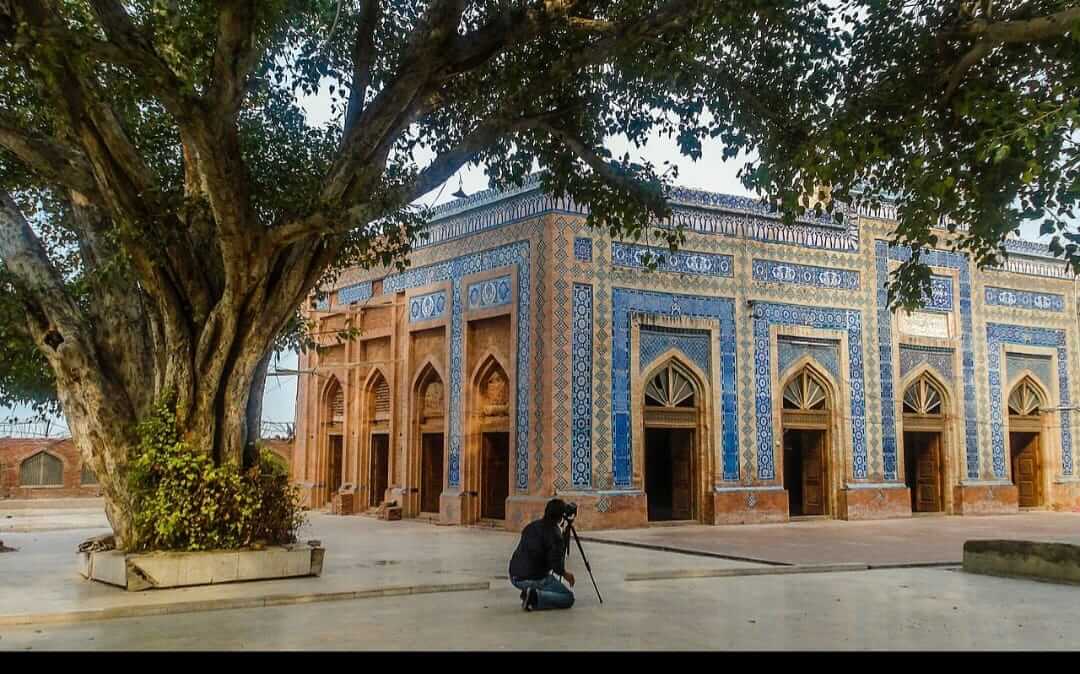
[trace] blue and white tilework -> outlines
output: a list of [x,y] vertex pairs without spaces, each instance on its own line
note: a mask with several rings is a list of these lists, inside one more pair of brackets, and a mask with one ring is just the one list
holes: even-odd
[[339,289],[337,294],[338,304],[342,305],[346,305],[371,298],[373,289],[372,283],[369,281],[356,284]]
[[1041,356],[1029,354],[1006,353],[1006,383],[1013,380],[1019,373],[1030,370],[1044,387],[1048,390],[1053,379],[1051,372],[1051,358],[1047,356]]
[[410,302],[409,319],[410,323],[420,322],[439,319],[444,316],[447,305],[446,292],[444,291],[437,292],[411,298]]
[[775,479],[773,430],[772,387],[774,376],[770,362],[770,325],[800,325],[819,329],[846,332],[848,339],[848,345],[851,409],[853,475],[855,479],[866,479],[868,475],[866,436],[865,392],[863,366],[861,311],[821,307],[806,307],[772,303],[755,302],[753,306],[754,354],[754,375],[756,387],[755,405],[758,449],[758,479],[765,480]]
[[585,284],[573,284],[572,362],[572,419],[571,442],[572,452],[571,461],[572,485],[577,488],[586,488],[592,485],[592,444],[593,328],[593,286]]
[[486,251],[467,255],[387,277],[383,283],[384,293],[392,293],[407,289],[452,280],[449,408],[450,426],[448,480],[451,487],[460,486],[461,466],[463,398],[463,321],[462,277],[506,267],[516,267],[518,290],[517,333],[516,468],[517,488],[523,490],[528,488],[529,412],[528,396],[531,385],[530,348],[531,323],[530,318],[531,291],[529,241],[522,241]]
[[675,329],[655,326],[642,326],[639,331],[639,368],[643,373],[662,354],[672,349],[678,350],[705,373],[707,378],[711,379],[711,342],[708,331]]
[[860,286],[859,272],[845,269],[834,269],[761,259],[754,259],[752,267],[754,280],[761,282],[787,283],[833,289],[858,290]]
[[574,258],[580,262],[592,262],[593,256],[593,243],[592,239],[585,237],[578,237],[574,239]]
[[781,336],[778,340],[777,346],[778,360],[777,374],[782,374],[797,361],[805,356],[810,356],[838,381],[842,380],[839,361],[839,346],[836,341],[801,338],[793,338]]
[[[1052,405],[1066,408],[1071,405],[1066,337],[1066,331],[1015,325],[987,323],[988,374],[990,387],[991,425],[994,477],[1001,479],[1006,478],[1006,445],[1004,433],[1004,423],[1007,412],[1006,400],[1009,392],[1004,390],[1006,373],[1002,372],[1002,346],[1010,344],[1056,348],[1058,365],[1059,402],[1047,401]],[[1060,410],[1062,473],[1066,476],[1072,475],[1073,469],[1071,432],[1070,424],[1071,414],[1068,409]]]
[[953,282],[951,277],[935,275],[931,275],[930,279],[931,289],[931,293],[929,297],[923,296],[924,305],[923,309],[927,311],[950,312],[954,309]]
[[996,287],[989,286],[985,288],[985,304],[1055,312],[1064,312],[1064,296],[1057,294],[1033,292]]
[[631,321],[633,316],[679,317],[684,316],[712,319],[719,323],[720,355],[723,475],[725,480],[737,480],[739,476],[738,453],[736,370],[736,351],[734,302],[731,298],[707,297],[665,293],[614,287],[612,291],[613,324],[612,329],[612,378],[614,470],[614,486],[622,488],[631,486],[631,435],[630,382],[631,360],[630,345]]
[[483,309],[507,305],[511,302],[512,295],[510,275],[491,279],[472,284],[468,287],[468,306],[470,310]]
[[648,254],[656,262],[658,270],[668,272],[705,275],[721,277],[730,277],[733,273],[733,257],[727,255],[688,251],[671,252],[660,248],[642,246],[612,241],[612,264],[616,266],[641,269],[646,267],[644,259]]
[[953,364],[954,354],[953,350],[940,348],[906,345],[900,345],[900,380],[906,378],[908,374],[918,367],[925,363],[931,366],[946,379],[945,384],[952,383],[955,377]]
[[[875,242],[875,259],[877,275],[878,342],[880,370],[882,438],[885,480],[897,480],[897,423],[895,407],[895,386],[893,368],[893,355],[895,346],[892,333],[892,313],[888,307],[887,284],[890,278],[889,261],[907,261],[911,256],[910,248],[889,246],[887,242],[879,240]],[[973,346],[972,307],[972,288],[969,263],[964,255],[953,252],[933,250],[922,252],[921,260],[927,265],[959,270],[962,377],[964,388],[964,407],[967,478],[974,480],[979,478],[979,453]]]

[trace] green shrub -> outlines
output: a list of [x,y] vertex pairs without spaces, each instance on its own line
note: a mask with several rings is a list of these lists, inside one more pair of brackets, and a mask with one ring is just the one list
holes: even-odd
[[297,488],[290,484],[287,470],[279,459],[268,450],[260,449],[258,463],[245,471],[234,463],[216,464],[207,454],[193,450],[181,441],[170,404],[164,403],[138,427],[140,443],[131,471],[135,511],[136,550],[203,550],[244,548],[256,543],[274,545],[294,543],[299,529],[305,522]]

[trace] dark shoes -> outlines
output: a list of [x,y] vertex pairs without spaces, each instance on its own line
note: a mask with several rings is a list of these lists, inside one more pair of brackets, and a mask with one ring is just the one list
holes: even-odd
[[535,610],[538,603],[538,595],[535,588],[529,588],[528,590],[524,590],[521,592],[522,604],[522,608],[527,611],[531,611]]

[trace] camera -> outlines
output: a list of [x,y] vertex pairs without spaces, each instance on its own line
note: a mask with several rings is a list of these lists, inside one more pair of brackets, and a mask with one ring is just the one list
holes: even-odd
[[575,519],[578,513],[578,508],[577,503],[569,502],[564,504],[564,509],[562,515],[563,518],[568,521],[571,522]]

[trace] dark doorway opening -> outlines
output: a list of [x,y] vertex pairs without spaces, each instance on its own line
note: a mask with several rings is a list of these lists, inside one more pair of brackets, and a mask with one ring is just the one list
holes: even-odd
[[1019,507],[1039,507],[1041,503],[1040,474],[1040,433],[1034,432],[1013,432],[1009,434],[1013,484],[1019,489]]
[[371,488],[369,506],[376,507],[382,504],[388,487],[389,479],[389,434],[372,434],[371,439],[371,471],[369,483]]
[[329,438],[329,493],[332,495],[336,493],[341,489],[343,482],[343,465],[344,461],[343,444],[343,438],[339,435],[331,435]]
[[917,513],[940,512],[944,510],[942,467],[941,434],[937,432],[904,432],[905,482],[910,490],[912,511]]
[[792,517],[826,515],[825,490],[826,483],[824,457],[827,433],[823,430],[784,430],[784,485],[789,494],[789,512]]
[[654,428],[646,430],[645,464],[645,483],[649,521],[677,521],[693,519],[692,496],[692,478],[693,430]]
[[504,432],[484,433],[482,437],[481,476],[481,519],[504,520],[506,501],[509,496],[510,468],[509,434]]
[[440,497],[442,492],[444,475],[443,471],[444,435],[440,434],[424,434],[422,438],[422,466],[421,489],[421,513],[440,513]]

